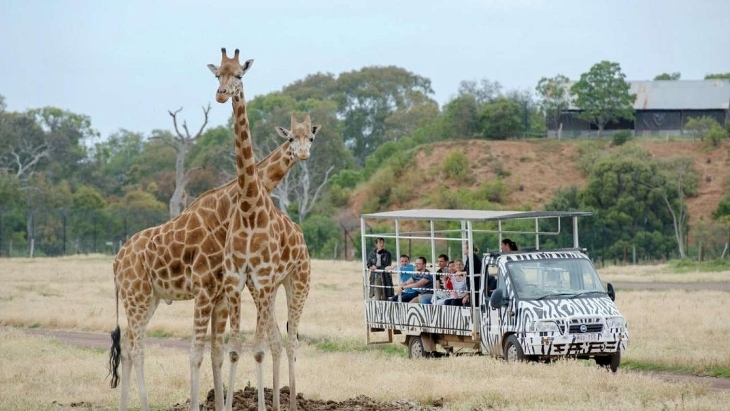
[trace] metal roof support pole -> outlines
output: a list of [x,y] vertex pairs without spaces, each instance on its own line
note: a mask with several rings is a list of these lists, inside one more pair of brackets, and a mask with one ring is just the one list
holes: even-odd
[[577,215],[572,217],[573,223],[573,247],[575,248],[579,248],[578,226],[578,219]]
[[[395,218],[394,223],[395,230],[396,246],[396,252],[397,258],[396,256],[397,263],[396,261],[397,282],[400,287],[401,285],[401,276],[400,271],[401,273],[400,258],[401,253],[400,250],[400,241],[399,224],[399,220]],[[398,301],[401,302],[401,293],[398,296]]]
[[500,251],[501,251],[501,246],[503,238],[502,233],[502,221],[500,220],[498,220],[498,241],[497,250]]
[[539,237],[539,220],[536,216],[535,221],[535,244],[536,250],[540,250]]
[[474,261],[473,222],[470,220],[466,222],[467,228],[467,255],[466,257],[469,262],[469,273],[467,273],[470,282],[469,301],[472,309],[471,312],[473,324],[473,328],[471,334],[473,340],[478,340],[478,335],[480,324],[478,312],[478,303],[475,299],[476,289],[475,291],[474,270]]
[[368,284],[368,286],[363,286],[363,299],[367,299],[369,294],[369,289],[368,291],[369,284],[368,270],[367,263],[367,245],[365,233],[366,233],[366,228],[365,219],[361,217],[361,247],[362,257],[361,262],[365,265],[362,267],[363,273],[363,285]]
[[430,229],[431,239],[430,238],[431,246],[431,253],[432,269],[433,267],[432,274],[432,280],[433,294],[435,297],[436,291],[436,267],[435,262],[436,264],[435,243],[435,233],[434,220],[429,220],[430,225]]

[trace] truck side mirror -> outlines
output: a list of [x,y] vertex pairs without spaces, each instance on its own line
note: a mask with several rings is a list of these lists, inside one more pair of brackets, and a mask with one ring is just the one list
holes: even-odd
[[615,290],[612,284],[608,282],[607,287],[607,293],[609,297],[612,301],[615,301]]
[[503,307],[507,305],[509,300],[504,297],[503,292],[504,294],[504,289],[497,289],[492,292],[490,299],[490,308],[497,309]]

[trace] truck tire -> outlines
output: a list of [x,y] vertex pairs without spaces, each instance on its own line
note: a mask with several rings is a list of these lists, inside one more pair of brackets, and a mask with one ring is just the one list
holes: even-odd
[[425,351],[423,342],[420,336],[409,336],[408,343],[408,351],[409,359],[429,358],[432,357],[430,352]]
[[524,361],[526,360],[523,350],[516,336],[511,334],[507,339],[504,346],[504,358],[507,362],[511,362]]
[[620,365],[621,359],[621,351],[619,350],[612,354],[605,356],[599,357],[595,357],[595,362],[596,360],[597,365],[608,368],[615,373],[618,369]]

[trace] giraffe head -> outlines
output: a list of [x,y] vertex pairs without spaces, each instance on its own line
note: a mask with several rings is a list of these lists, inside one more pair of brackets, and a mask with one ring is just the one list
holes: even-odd
[[293,114],[291,117],[291,130],[288,130],[282,127],[275,127],[277,133],[282,137],[288,139],[290,143],[289,147],[289,151],[292,156],[295,156],[302,160],[306,160],[310,155],[310,148],[316,134],[322,126],[320,125],[311,125],[310,114],[306,114],[303,122],[298,122]]
[[216,93],[216,100],[220,103],[225,103],[229,98],[242,92],[243,86],[242,77],[253,64],[253,59],[246,60],[242,66],[239,62],[239,49],[236,49],[233,58],[227,58],[226,49],[222,47],[221,52],[222,54],[220,67],[213,64],[208,64],[208,67],[219,81],[219,86]]

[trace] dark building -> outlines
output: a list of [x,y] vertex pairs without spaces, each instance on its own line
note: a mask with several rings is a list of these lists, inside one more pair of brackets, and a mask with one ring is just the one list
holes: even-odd
[[[686,123],[691,118],[710,116],[723,126],[730,121],[730,80],[687,80],[665,81],[630,81],[630,93],[637,95],[634,103],[635,119],[609,123],[605,126],[606,135],[618,130],[632,130],[637,135],[676,135],[683,134]],[[561,114],[558,123],[548,122],[548,137],[556,137],[562,123],[561,137],[575,137],[595,135],[598,129],[594,124],[576,117],[580,109],[572,106]]]

